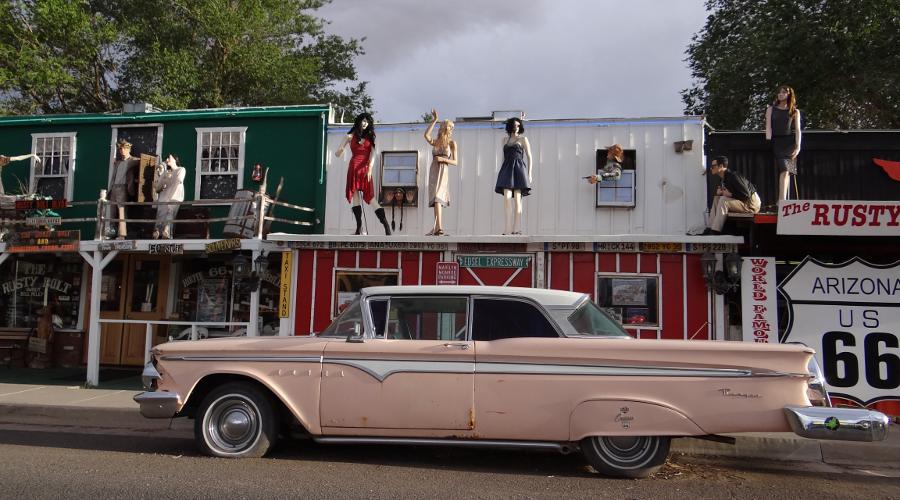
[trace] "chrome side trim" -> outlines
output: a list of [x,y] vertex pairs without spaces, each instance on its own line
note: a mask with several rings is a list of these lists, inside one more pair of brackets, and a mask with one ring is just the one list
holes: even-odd
[[311,362],[320,363],[323,356],[293,356],[271,355],[255,355],[251,356],[245,355],[236,355],[232,356],[222,355],[163,355],[160,359],[164,361],[238,361],[261,362]]
[[362,370],[382,382],[391,375],[397,373],[418,373],[475,374],[475,361],[419,361],[397,360],[352,359],[338,358],[325,358],[322,363],[338,364],[348,366]]
[[560,365],[529,364],[515,363],[488,363],[482,362],[476,364],[476,374],[520,374],[549,375],[581,375],[604,376],[664,376],[687,377],[714,377],[721,378],[746,377],[755,376],[751,370],[731,369],[687,368],[661,367],[619,366]]
[[137,394],[132,398],[140,405],[140,413],[147,418],[172,418],[176,413],[181,402],[181,398],[177,393],[171,392],[165,392],[150,391]]
[[331,444],[371,444],[394,445],[417,445],[471,447],[524,449],[540,449],[560,452],[565,454],[573,451],[578,447],[571,443],[532,441],[479,440],[455,439],[403,438],[373,437],[319,437],[313,436],[312,438],[316,443]]
[[817,407],[785,407],[784,410],[793,432],[803,437],[818,439],[873,442],[872,441],[884,441],[887,437],[890,420],[886,415],[876,411],[865,409]]

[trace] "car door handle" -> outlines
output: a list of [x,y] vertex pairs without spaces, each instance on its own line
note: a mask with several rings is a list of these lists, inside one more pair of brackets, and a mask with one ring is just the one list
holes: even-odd
[[443,346],[448,348],[451,347],[457,347],[463,349],[461,350],[466,350],[470,348],[469,344],[465,343],[444,343]]

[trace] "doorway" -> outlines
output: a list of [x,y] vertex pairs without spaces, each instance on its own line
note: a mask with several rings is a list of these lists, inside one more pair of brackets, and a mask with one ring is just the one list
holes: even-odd
[[[103,272],[100,291],[100,318],[112,320],[137,320],[143,323],[101,323],[100,354],[100,363],[106,365],[129,366],[143,366],[145,355],[146,321],[161,320],[166,319],[166,309],[169,281],[170,258],[143,254],[121,254],[109,263]],[[156,345],[165,334],[164,326],[153,325],[152,344]]]

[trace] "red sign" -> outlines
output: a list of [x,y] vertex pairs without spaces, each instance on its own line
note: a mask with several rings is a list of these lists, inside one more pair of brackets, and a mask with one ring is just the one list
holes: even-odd
[[779,204],[777,234],[856,236],[896,236],[900,230],[900,202],[892,201],[805,200],[781,200]]
[[47,200],[43,199],[35,199],[31,200],[16,200],[15,205],[15,210],[34,210],[57,209],[67,208],[69,202],[65,199],[51,199]]
[[437,262],[436,267],[436,285],[457,285],[459,280],[459,264],[456,262]]

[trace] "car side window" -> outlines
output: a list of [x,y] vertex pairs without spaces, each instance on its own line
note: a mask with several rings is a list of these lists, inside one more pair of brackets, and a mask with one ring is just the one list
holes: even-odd
[[466,328],[467,320],[468,297],[411,297],[402,296],[390,298],[389,307],[385,329],[385,338],[392,339],[425,340],[442,340],[453,341],[466,340],[467,334]]
[[356,299],[319,335],[323,337],[345,337],[349,335],[361,335],[364,331],[364,327],[361,308],[359,299]]
[[475,299],[473,313],[473,339],[477,341],[487,341],[511,338],[559,337],[558,333],[545,316],[532,304],[516,300],[486,299]]
[[387,314],[387,299],[370,299],[368,302],[374,328],[374,336],[377,338],[383,338],[384,336],[385,326]]

